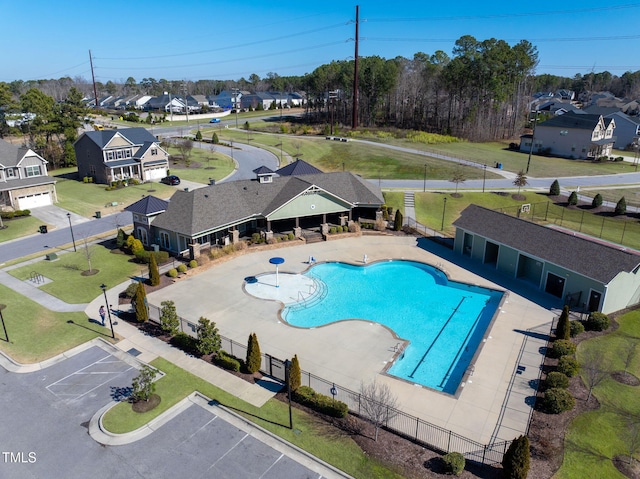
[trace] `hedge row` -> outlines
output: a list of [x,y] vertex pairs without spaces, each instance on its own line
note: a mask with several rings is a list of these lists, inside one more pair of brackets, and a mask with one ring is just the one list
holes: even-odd
[[237,372],[241,371],[242,365],[242,360],[234,356],[229,354],[222,350],[220,350],[217,354],[212,360],[213,363],[225,369]]
[[334,400],[333,398],[316,392],[311,388],[307,386],[301,386],[293,393],[293,399],[297,402],[313,409],[319,412],[333,417],[342,418],[348,414],[348,407],[346,403]]
[[167,262],[169,259],[169,253],[166,251],[158,251],[158,252],[143,250],[139,250],[135,252],[136,261],[145,264],[149,264],[151,255],[155,256],[157,264],[161,264]]
[[0,217],[3,219],[12,219],[14,218],[30,216],[31,212],[27,209],[23,210],[9,211],[6,211],[0,212]]

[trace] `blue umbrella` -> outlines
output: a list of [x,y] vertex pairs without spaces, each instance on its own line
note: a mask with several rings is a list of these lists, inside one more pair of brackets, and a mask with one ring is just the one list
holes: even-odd
[[278,273],[278,267],[279,265],[284,263],[285,261],[283,258],[279,257],[273,257],[268,261],[272,264],[276,265],[276,288],[279,288]]

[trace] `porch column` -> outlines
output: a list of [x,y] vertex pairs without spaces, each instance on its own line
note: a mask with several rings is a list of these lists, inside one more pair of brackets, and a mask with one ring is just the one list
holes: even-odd
[[295,228],[299,228],[299,217],[296,216],[295,221]]
[[322,223],[327,223],[326,217],[326,213],[323,213],[322,218]]

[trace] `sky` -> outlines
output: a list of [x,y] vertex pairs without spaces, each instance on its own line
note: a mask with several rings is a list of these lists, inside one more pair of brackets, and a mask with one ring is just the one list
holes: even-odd
[[628,71],[640,71],[640,4],[622,0],[607,2],[588,0],[564,2],[541,0],[537,2],[457,1],[362,1],[358,3],[330,0],[322,2],[245,0],[241,1],[221,0],[111,0],[107,2],[32,0],[28,2],[0,0],[0,16],[3,28],[0,44],[0,81],[70,78],[81,77],[91,81],[91,57],[97,82],[123,82],[131,76],[138,82],[145,78],[194,81],[203,79],[238,80],[256,74],[262,79],[272,72],[280,76],[303,75],[330,61],[348,61],[355,57],[356,5],[359,5],[359,57],[378,56],[389,59],[401,56],[409,59],[420,52],[430,55],[439,49],[451,56],[457,38],[470,34],[480,41],[494,37],[513,45],[523,39],[532,42],[539,54],[536,72],[571,77],[577,74],[606,71],[619,76]]

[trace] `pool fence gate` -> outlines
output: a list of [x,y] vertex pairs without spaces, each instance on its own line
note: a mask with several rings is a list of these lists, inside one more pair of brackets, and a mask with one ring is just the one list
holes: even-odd
[[[485,445],[401,411],[381,404],[380,407],[387,407],[386,419],[382,427],[396,434],[441,453],[458,452],[463,454],[466,459],[483,465],[494,465],[500,463],[512,440],[494,442]],[[373,401],[368,398],[364,398],[361,394],[305,371],[301,371],[301,384],[310,387],[317,392],[346,403],[351,413],[366,419],[362,406],[364,401]],[[264,352],[262,355],[260,371],[264,374],[285,382],[285,362]],[[247,344],[242,344],[221,335],[221,350],[244,361],[247,353]],[[197,323],[179,316],[179,330],[193,337],[197,337]],[[149,319],[159,324],[161,308],[155,305],[149,304]]]

